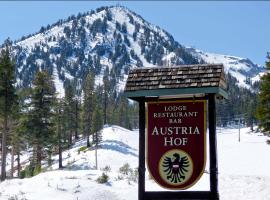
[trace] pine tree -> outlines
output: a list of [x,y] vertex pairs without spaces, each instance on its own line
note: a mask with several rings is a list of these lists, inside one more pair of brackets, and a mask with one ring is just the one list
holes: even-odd
[[270,66],[270,53],[268,53],[267,57],[268,61],[266,62],[266,66],[268,71],[261,79],[261,84],[259,96],[259,103],[257,111],[257,118],[259,119],[259,123],[260,127],[264,129],[264,131],[270,132],[270,72],[269,74]]
[[62,153],[65,146],[67,144],[65,134],[66,130],[65,129],[65,123],[64,106],[64,100],[60,99],[58,99],[56,103],[55,110],[55,122],[56,138],[57,136],[56,142],[57,140],[56,144],[58,148],[58,152],[59,162],[58,160],[59,165],[59,169],[63,168],[62,157]]
[[87,140],[87,147],[90,147],[90,142],[89,137],[91,133],[91,127],[93,111],[93,102],[94,84],[94,74],[91,70],[91,72],[89,72],[84,83],[83,88],[83,98],[84,100],[82,110],[82,127],[83,133]]
[[246,116],[247,126],[250,127],[251,131],[253,131],[253,126],[256,118],[255,118],[257,103],[257,98],[254,99],[249,101],[248,106],[246,108],[247,114]]
[[76,115],[76,110],[75,93],[74,89],[71,84],[72,83],[68,83],[68,84],[65,88],[65,108],[66,122],[66,126],[68,133],[68,147],[70,148],[73,142],[72,138],[76,131],[76,119],[75,121]]
[[103,126],[102,110],[99,103],[96,101],[94,110],[93,115],[92,126],[93,142],[95,145],[95,155],[96,165],[96,169],[98,168],[97,155],[97,150],[100,143],[102,139],[101,130]]
[[[18,161],[20,156],[20,152],[25,146],[24,136],[25,135],[21,134],[19,127],[20,127],[20,118],[22,114],[20,109],[20,105],[16,102],[13,107],[13,115],[11,120],[10,118],[9,126],[8,145],[11,146],[11,178],[13,178],[13,173],[15,170],[14,163],[14,159],[15,155],[18,155],[17,159]],[[19,162],[17,167],[21,166]],[[19,168],[18,170],[18,176],[19,174]]]
[[107,124],[107,110],[109,91],[110,87],[109,72],[109,68],[107,67],[104,73],[103,81],[104,87],[103,86],[104,90],[104,124]]
[[81,111],[80,105],[81,107],[79,100],[79,98],[76,94],[75,98],[74,103],[75,101],[75,119],[74,124],[75,122],[74,126],[75,124],[74,130],[75,128],[75,140],[79,139],[79,131],[80,117],[79,118],[80,114],[80,109]]
[[101,132],[100,132],[103,126],[103,122],[102,111],[101,107],[98,103],[95,107],[93,114],[92,127],[93,139],[93,143],[97,146],[99,145],[102,139]]
[[54,97],[55,91],[54,84],[50,75],[45,71],[38,71],[33,82],[33,88],[30,97],[30,102],[28,107],[29,109],[27,114],[27,118],[25,126],[29,135],[28,134],[28,139],[29,139],[33,148],[32,164],[36,171],[39,172],[41,168],[41,164],[43,152],[45,147],[51,145],[51,140],[53,136],[54,132],[53,127],[54,129],[53,118],[54,114],[53,112],[53,108],[55,101],[55,95]]
[[[21,166],[20,159],[21,151],[26,149],[28,141],[27,138],[27,130],[25,129],[24,122],[26,121],[26,117],[27,117],[24,112],[27,108],[25,104],[25,101],[29,95],[30,90],[28,89],[19,89],[17,93],[18,95],[18,103],[16,107],[15,106],[16,120],[16,125],[15,129],[10,136],[10,142],[12,146],[12,148],[17,157],[16,160],[18,165],[14,168],[16,169],[17,167],[17,177],[21,176],[20,175]],[[10,170],[13,171],[15,170]]]
[[15,66],[13,62],[11,61],[9,47],[7,43],[6,44],[6,48],[2,50],[0,57],[0,116],[3,120],[2,142],[1,163],[1,181],[4,181],[6,178],[6,167],[7,145],[7,139],[9,127],[8,128],[8,123],[11,117],[12,117],[14,102],[16,101],[15,86],[14,88],[15,78]]
[[119,112],[120,115],[119,118],[120,121],[119,122],[120,126],[125,127],[126,127],[128,121],[128,117],[127,106],[126,101],[122,98],[121,97]]

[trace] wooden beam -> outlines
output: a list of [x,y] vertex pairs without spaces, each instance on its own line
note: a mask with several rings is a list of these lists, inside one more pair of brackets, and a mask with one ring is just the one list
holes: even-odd
[[197,94],[216,94],[226,99],[228,98],[228,94],[227,93],[224,89],[217,87],[194,87],[192,88],[183,88],[165,89],[161,89],[145,90],[129,91],[125,91],[125,95],[128,99],[129,98],[133,99],[137,101],[137,98],[146,97],[158,97],[174,95],[174,96],[179,95],[179,97],[183,96],[184,95],[190,94],[191,96]]
[[145,98],[140,98],[138,99],[139,103],[139,166],[138,173],[139,171],[138,184],[138,200],[145,200],[144,196],[145,192]]
[[153,191],[149,192],[145,192],[145,200],[182,200],[186,199],[190,200],[194,199],[207,200],[211,199],[211,195],[210,191],[190,191],[172,192],[166,191],[162,192],[158,191]]
[[219,199],[218,186],[218,172],[217,157],[217,153],[216,134],[216,111],[215,98],[215,94],[209,94],[208,105],[208,115],[209,121],[208,119],[209,125],[209,144],[210,164],[210,183],[211,199],[217,200]]

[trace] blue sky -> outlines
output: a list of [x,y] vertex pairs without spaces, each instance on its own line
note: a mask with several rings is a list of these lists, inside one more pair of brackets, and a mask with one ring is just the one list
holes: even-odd
[[125,6],[134,11],[151,23],[159,26],[172,34],[175,39],[181,44],[194,47],[209,52],[227,54],[242,57],[247,57],[259,64],[264,64],[266,57],[266,52],[270,50],[270,2],[264,1],[260,2],[252,1],[243,2],[227,1],[220,2],[206,1],[193,1],[189,2],[179,1],[81,1],[83,2],[75,1],[36,1],[38,2],[30,1],[4,2],[0,1],[0,44],[9,36],[12,40],[18,39],[22,36],[38,31],[42,27],[55,22],[59,19],[63,19],[73,14],[77,15],[78,12],[84,12],[102,6],[116,5],[119,4]]

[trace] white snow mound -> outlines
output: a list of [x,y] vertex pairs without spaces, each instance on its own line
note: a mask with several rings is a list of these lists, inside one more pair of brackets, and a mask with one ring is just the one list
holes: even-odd
[[[54,163],[49,171],[40,174],[31,178],[7,180],[0,184],[0,200],[16,199],[39,200],[72,200],[76,199],[83,200],[135,200],[138,198],[137,193],[137,183],[125,177],[121,177],[118,169],[127,162],[133,170],[138,167],[138,130],[132,131],[116,126],[107,126],[102,131],[103,140],[98,151],[98,170],[95,170],[95,150],[91,149],[78,153],[79,148],[86,145],[85,140],[81,140],[74,145],[72,149],[63,153],[63,164],[67,167],[63,170],[58,170],[57,156],[53,157]],[[260,133],[250,133],[248,128],[241,128],[241,141],[238,143],[238,129],[218,129],[218,149],[219,171],[219,188],[221,200],[266,200],[270,199],[270,186],[269,188],[270,176],[269,172],[270,166],[270,161],[267,157],[270,153],[270,146],[266,142],[268,138]],[[188,190],[209,190],[209,160],[208,158],[205,172],[200,181]],[[102,174],[104,166],[110,166],[111,170],[107,173],[109,177],[108,183],[104,184],[97,184],[96,179]],[[166,190],[161,188],[150,178],[147,171],[146,178],[146,190],[152,191],[159,190]]]

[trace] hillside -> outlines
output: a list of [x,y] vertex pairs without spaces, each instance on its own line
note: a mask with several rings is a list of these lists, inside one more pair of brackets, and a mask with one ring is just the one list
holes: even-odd
[[89,69],[94,71],[96,76],[96,85],[101,84],[104,72],[107,67],[110,74],[110,79],[114,79],[115,83],[112,87],[119,91],[123,89],[124,85],[129,69],[136,67],[145,67],[168,64],[185,64],[196,63],[199,61],[190,54],[166,32],[158,27],[147,22],[142,18],[126,8],[120,7],[104,7],[91,12],[69,17],[67,20],[61,20],[54,24],[46,28],[42,27],[39,33],[30,36],[14,43],[14,48],[13,53],[16,57],[17,69],[17,83],[19,87],[26,87],[30,85],[37,69],[47,69],[54,77],[58,92],[61,94],[63,90],[63,85],[66,81],[76,79],[76,83],[81,89],[81,83],[84,79]]
[[[79,142],[70,150],[64,152],[64,157],[66,169],[62,170],[57,170],[57,157],[53,157],[55,163],[48,171],[31,178],[8,180],[0,184],[0,199],[3,200],[11,199],[44,200],[52,199],[59,200],[63,199],[68,200],[85,200],[89,199],[98,200],[133,200],[137,199],[137,183],[133,176],[125,176],[119,172],[119,168],[128,162],[133,171],[137,167],[138,161],[138,131],[132,131],[117,126],[113,126],[102,129],[103,141],[98,152],[99,171],[94,169],[94,150],[88,150],[78,153],[78,149],[85,145],[84,141]],[[268,155],[270,151],[269,147],[266,143],[267,138],[260,133],[251,134],[246,127],[241,130],[241,143],[238,142],[238,129],[218,129],[218,136],[219,182],[220,200],[265,200],[270,198],[270,191],[268,184],[270,180],[269,172],[270,162],[262,155]],[[208,159],[205,172],[199,182],[189,190],[209,190]],[[102,174],[104,166],[110,166],[111,171],[107,172],[109,176],[109,182],[105,184],[97,184],[96,179]],[[146,181],[146,190],[163,190],[151,179],[147,172]]]
[[192,48],[188,48],[188,51],[192,53],[192,55],[199,57],[207,63],[221,63],[224,65],[224,69],[226,73],[231,73],[229,74],[238,80],[238,86],[250,89],[255,82],[260,80],[260,78],[265,70],[263,66],[254,63],[250,60],[248,58],[244,58],[228,55],[224,55],[213,53],[204,52],[200,50]]
[[255,64],[248,59],[231,56],[207,53],[202,51],[183,46],[178,42],[166,31],[146,21],[140,16],[125,7],[114,6],[110,7],[102,7],[94,11],[71,16],[66,19],[62,19],[55,23],[46,27],[42,27],[39,32],[22,38],[13,44],[13,55],[16,59],[17,68],[16,70],[18,87],[29,87],[34,77],[36,70],[41,69],[47,69],[54,77],[55,84],[60,97],[62,97],[64,92],[64,87],[68,82],[73,81],[79,91],[85,78],[89,70],[94,70],[96,77],[96,85],[103,85],[103,79],[104,71],[108,70],[112,88],[118,91],[123,90],[129,69],[136,67],[143,67],[175,65],[200,63],[204,62],[209,63],[223,63],[226,71],[238,80],[240,86],[248,88],[258,79],[258,74],[264,71],[263,67]]

